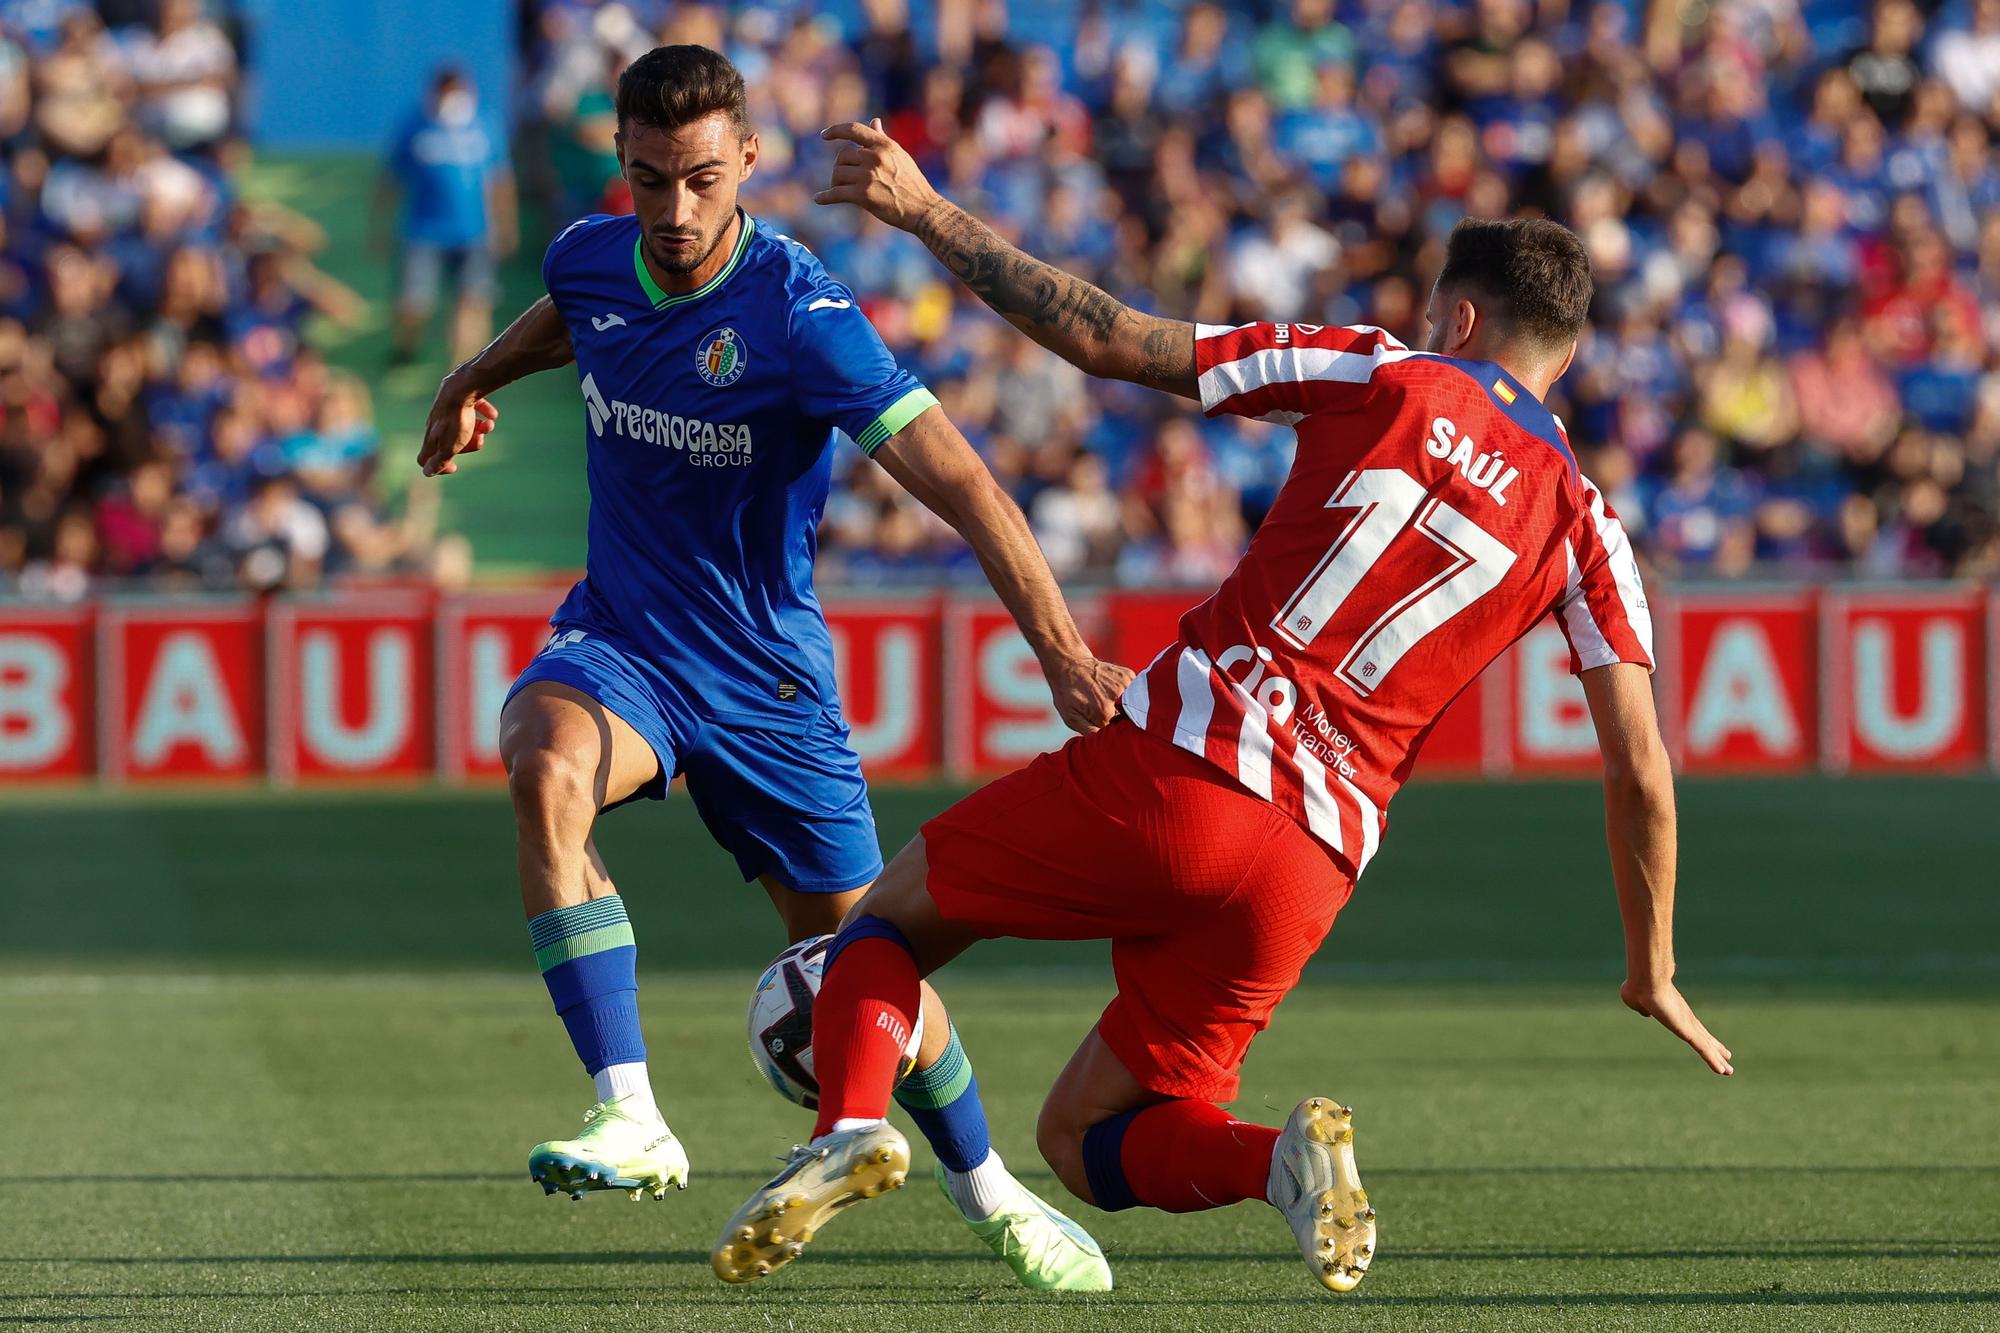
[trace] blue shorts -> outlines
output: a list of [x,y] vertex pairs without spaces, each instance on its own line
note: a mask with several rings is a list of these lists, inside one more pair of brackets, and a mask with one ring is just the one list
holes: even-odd
[[508,699],[533,681],[548,681],[568,686],[594,699],[634,729],[655,751],[661,771],[629,799],[664,799],[671,777],[683,775],[698,814],[716,842],[734,857],[746,881],[770,873],[789,888],[806,893],[842,892],[866,886],[881,874],[883,863],[866,785],[844,721],[836,713],[822,712],[802,735],[717,723],[693,711],[672,679],[645,658],[592,629],[563,624],[510,688]]

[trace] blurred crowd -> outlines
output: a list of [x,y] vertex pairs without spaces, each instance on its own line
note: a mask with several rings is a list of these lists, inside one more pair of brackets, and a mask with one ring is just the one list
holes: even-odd
[[[745,202],[811,244],[1019,498],[1060,573],[1142,583],[1211,583],[1229,569],[1288,470],[1291,432],[1233,421],[1203,422],[1157,394],[1085,380],[985,314],[913,241],[846,210],[812,205],[831,157],[815,136],[826,123],[879,116],[947,193],[1034,251],[1148,310],[1220,324],[1260,318],[1381,325],[1414,345],[1445,236],[1459,217],[1534,212],[1566,222],[1586,240],[1599,282],[1592,329],[1552,405],[1654,569],[1674,577],[1990,575],[2000,571],[2000,0],[1723,0],[1696,6],[1657,0],[1272,0],[1258,5],[941,1],[912,20],[898,0],[844,6],[543,0],[528,12],[531,82],[520,109],[551,220],[619,207],[610,87],[623,63],[656,43],[699,42],[726,50],[747,75],[764,155]],[[867,581],[971,571],[965,551],[867,462],[851,457],[826,519],[823,562]]]
[[375,488],[376,435],[367,385],[329,365],[301,334],[309,315],[356,321],[362,301],[310,262],[326,238],[316,222],[280,207],[244,199],[237,35],[194,0],[82,3],[72,0],[0,0],[0,552],[0,593],[73,600],[110,581],[140,578],[161,589],[273,588],[314,583],[331,572],[384,576],[427,567],[434,558],[434,496],[392,515]]
[[[899,0],[703,5],[660,0],[524,0],[516,153],[545,235],[579,213],[629,207],[617,177],[611,87],[624,63],[657,43],[691,41],[725,49],[746,73],[764,153],[745,202],[812,245],[1019,499],[1061,574],[1142,584],[1208,584],[1227,572],[1290,466],[1291,432],[1232,420],[1202,422],[1183,405],[1124,385],[1090,383],[988,315],[908,237],[809,199],[828,171],[823,125],[879,115],[943,189],[1028,247],[1142,308],[1217,324],[1260,318],[1379,324],[1414,344],[1444,239],[1459,216],[1535,212],[1567,222],[1586,240],[1600,283],[1591,333],[1552,403],[1655,571],[1672,576],[1986,577],[2000,565],[2000,0],[1716,0],[1270,0],[1257,4],[939,0],[912,16]],[[245,196],[239,35],[220,0],[0,0],[0,591],[69,598],[126,577],[169,588],[302,586],[332,575],[462,577],[464,548],[435,534],[437,487],[416,487],[400,509],[381,494],[369,385],[329,364],[304,336],[309,319],[358,322],[363,302],[312,263],[326,236],[312,219]],[[395,336],[405,360],[442,275],[457,285],[452,343],[477,344],[513,221],[505,155],[466,120],[447,75],[391,162],[410,195]],[[978,575],[962,544],[850,450],[822,534],[826,576],[863,582]]]

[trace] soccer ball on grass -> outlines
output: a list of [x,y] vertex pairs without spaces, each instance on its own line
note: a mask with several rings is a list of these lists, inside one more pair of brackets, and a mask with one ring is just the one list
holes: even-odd
[[[752,1061],[769,1084],[784,1097],[809,1109],[817,1109],[819,1088],[812,1056],[812,1006],[821,984],[827,948],[834,937],[824,934],[789,945],[766,967],[752,995],[748,1013],[748,1042]],[[898,1084],[912,1071],[923,1036],[923,1019],[919,1011],[896,1074]]]

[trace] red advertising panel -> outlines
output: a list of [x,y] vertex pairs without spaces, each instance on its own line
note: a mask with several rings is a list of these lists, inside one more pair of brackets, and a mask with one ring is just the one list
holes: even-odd
[[1043,752],[1059,747],[1072,735],[1055,710],[1040,664],[1004,609],[994,602],[955,600],[945,610],[947,766],[954,777],[985,777],[1012,771]]
[[98,620],[101,773],[107,781],[167,779],[247,779],[260,773],[264,765],[264,700],[261,685],[261,618],[256,604],[246,599],[203,602],[108,602]]
[[91,768],[91,689],[90,611],[82,608],[39,609],[0,607],[0,783],[69,779],[84,776]]
[[271,772],[278,781],[411,778],[429,774],[433,760],[432,622],[428,600],[423,594],[382,593],[336,599],[303,599],[272,604],[269,614]]
[[1758,593],[1717,592],[1659,600],[1658,613],[1659,689],[1664,727],[1677,765],[1689,773],[1718,772],[1797,771],[1811,765],[1817,753],[1817,639],[1813,592],[1803,589]]
[[936,774],[941,757],[939,693],[941,670],[940,601],[924,596],[901,602],[836,602],[827,607],[843,713],[850,728],[851,741],[869,778],[925,779]]
[[1140,592],[1114,592],[1106,596],[1104,608],[1107,659],[1140,671],[1177,638],[1179,617],[1202,600],[1203,595],[1192,591],[1144,591]]
[[1825,661],[1824,745],[1828,766],[1833,769],[1959,769],[1977,763],[1985,754],[1987,699],[1984,594],[1976,588],[1914,587],[1828,592],[1821,621]]
[[1568,642],[1552,619],[1541,622],[1489,668],[1480,681],[1487,691],[1488,727],[1487,771],[1514,774],[1579,774],[1600,772],[1599,747],[1580,682],[1571,674]]
[[[241,780],[266,772],[278,781],[498,778],[497,719],[511,681],[545,642],[558,589],[469,594],[442,600],[416,590],[349,591],[261,604],[248,599],[110,599],[98,607],[0,607],[0,783],[102,776],[108,781]],[[1688,773],[1962,769],[2000,762],[2000,592],[1936,584],[1827,589],[1697,589],[1655,601],[1662,724],[1676,762]],[[1068,739],[1032,653],[997,600],[925,593],[904,599],[835,600],[828,609],[845,714],[866,769],[873,778],[981,777],[1009,771]],[[1421,776],[1587,774],[1599,771],[1596,737],[1559,628],[1546,621],[1501,658],[1449,709],[1428,738],[1416,769]],[[1141,668],[1171,640],[1194,591],[1112,593],[1075,605],[1090,640],[1110,659]]]
[[448,599],[438,609],[436,650],[438,655],[437,741],[439,775],[447,780],[496,779],[504,775],[497,744],[500,713],[513,681],[550,638],[549,615],[562,600],[562,589],[469,594]]

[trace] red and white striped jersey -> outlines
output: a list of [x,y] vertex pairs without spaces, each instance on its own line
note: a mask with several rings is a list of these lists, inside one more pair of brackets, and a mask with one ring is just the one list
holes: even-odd
[[1524,386],[1495,364],[1411,351],[1378,328],[1259,323],[1236,328],[1199,325],[1195,349],[1203,409],[1296,425],[1299,446],[1292,471],[1241,560],[1215,593],[1180,619],[1179,640],[1136,677],[1123,698],[1124,712],[1145,730],[1204,757],[1295,818],[1358,877],[1379,845],[1389,800],[1407,777],[1422,741],[1448,705],[1486,666],[1552,610],[1569,641],[1574,672],[1623,661],[1652,667],[1650,616],[1630,546],[1618,518],[1578,469],[1561,424]]

